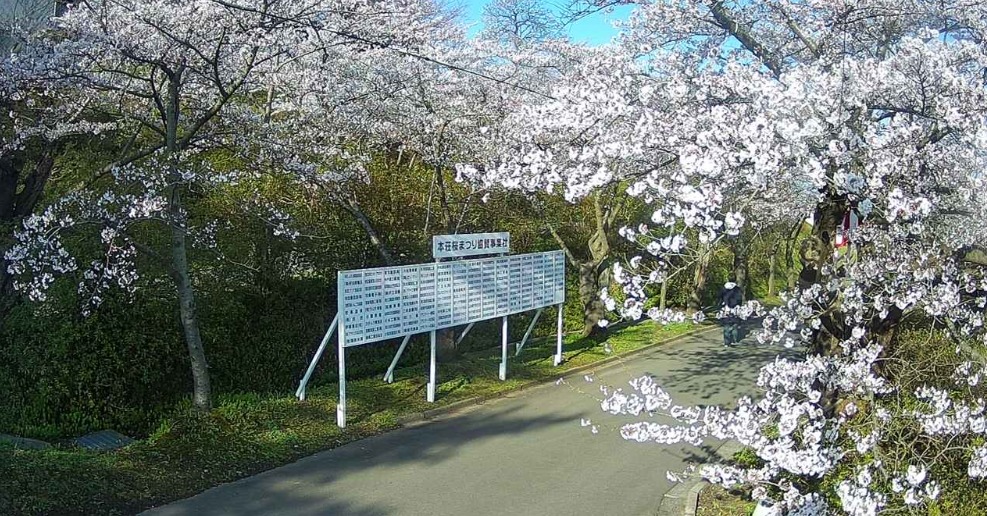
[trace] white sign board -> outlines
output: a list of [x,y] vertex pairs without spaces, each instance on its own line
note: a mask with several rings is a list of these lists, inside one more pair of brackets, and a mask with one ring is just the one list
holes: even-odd
[[501,254],[508,254],[510,250],[510,233],[487,233],[452,235],[441,235],[433,236],[433,258],[441,258]]
[[565,270],[564,255],[561,251],[446,262],[338,272],[338,298],[341,345],[348,347],[496,318],[563,303],[565,294],[564,274]]

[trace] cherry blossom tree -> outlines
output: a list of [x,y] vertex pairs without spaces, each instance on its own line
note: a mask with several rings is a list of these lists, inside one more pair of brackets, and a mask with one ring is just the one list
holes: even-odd
[[[606,389],[602,409],[613,414],[671,415],[676,425],[646,421],[622,427],[624,438],[642,442],[698,442],[707,437],[738,440],[757,454],[756,465],[705,467],[701,474],[721,484],[750,483],[758,500],[774,500],[777,512],[821,513],[833,503],[847,514],[872,514],[886,508],[927,504],[942,494],[935,455],[901,451],[893,428],[910,427],[924,444],[962,455],[970,479],[987,477],[984,327],[987,214],[987,96],[985,92],[987,9],[976,2],[905,0],[641,1],[614,45],[592,49],[538,36],[465,42],[432,2],[327,0],[89,1],[79,3],[3,62],[5,97],[20,103],[27,93],[46,97],[46,117],[18,117],[4,136],[4,170],[13,170],[7,153],[33,138],[51,143],[68,134],[106,135],[122,143],[123,157],[98,169],[87,183],[27,217],[5,257],[12,283],[33,299],[42,299],[58,274],[78,274],[87,311],[98,305],[106,288],[136,289],[144,261],[154,261],[174,285],[192,371],[196,407],[210,406],[209,372],[199,328],[190,248],[210,248],[217,221],[198,219],[190,207],[198,197],[235,188],[254,192],[267,175],[280,175],[345,199],[347,182],[365,179],[364,165],[378,151],[395,146],[435,167],[438,189],[449,164],[478,190],[496,186],[559,193],[574,201],[616,188],[650,206],[650,219],[621,228],[618,234],[643,252],[611,270],[624,295],[590,295],[618,318],[644,317],[646,291],[667,281],[688,253],[770,224],[794,225],[808,216],[813,226],[799,253],[802,276],[769,313],[754,300],[734,310],[740,318],[765,314],[760,343],[806,347],[805,360],[776,359],[759,373],[760,397],[740,399],[735,409],[677,406],[653,378],[635,379],[630,390]],[[917,321],[955,341],[955,385],[910,385],[893,372],[901,325]],[[254,195],[242,204],[287,237],[294,235],[288,215]],[[104,253],[84,264],[67,237],[88,227],[97,235]],[[862,218],[847,247],[836,248],[837,232],[849,212]],[[684,320],[685,314],[655,307],[646,314],[657,321]],[[443,203],[445,226],[454,230],[448,202]],[[612,5],[605,1],[584,6],[584,12]],[[600,203],[601,220],[615,225]]]
[[473,191],[456,207],[448,194],[447,175],[453,158],[472,154],[477,128],[496,124],[525,95],[538,95],[536,88],[545,89],[568,46],[560,43],[555,51],[498,41],[489,30],[484,37],[466,41],[465,30],[452,22],[451,13],[437,11],[427,37],[401,43],[387,42],[374,51],[373,59],[338,61],[328,65],[322,56],[319,62],[290,63],[290,67],[301,67],[303,80],[290,79],[291,87],[273,86],[269,96],[275,97],[270,124],[273,133],[261,141],[270,163],[305,163],[294,172],[310,187],[351,213],[368,235],[384,261],[390,264],[391,254],[373,228],[356,193],[360,183],[370,181],[364,165],[389,153],[399,164],[425,166],[433,169],[433,188],[440,225],[446,232],[457,233],[471,201],[478,202],[483,192]]
[[[551,98],[525,107],[491,135],[482,165],[462,164],[463,172],[489,182],[533,190],[560,187],[573,199],[616,181],[631,181],[629,191],[654,206],[650,222],[621,230],[622,236],[643,244],[653,265],[642,275],[640,257],[614,269],[615,278],[624,285],[625,300],[606,300],[621,318],[641,318],[646,286],[662,281],[691,232],[701,244],[739,233],[753,224],[777,223],[781,214],[811,214],[812,230],[799,254],[803,269],[796,288],[783,294],[784,305],[766,314],[759,342],[806,347],[805,360],[778,359],[760,370],[760,397],[738,399],[737,409],[677,406],[653,378],[634,379],[630,389],[606,389],[602,409],[613,414],[671,415],[677,424],[648,421],[623,426],[622,435],[631,441],[698,444],[705,437],[737,440],[756,452],[757,465],[705,467],[702,475],[722,485],[750,484],[758,500],[773,499],[776,512],[817,515],[835,507],[849,514],[873,514],[887,508],[922,505],[938,498],[943,486],[933,475],[935,456],[905,449],[888,427],[911,424],[925,440],[964,453],[970,479],[987,475],[987,452],[983,446],[985,401],[980,386],[987,283],[979,249],[987,234],[984,222],[987,165],[985,8],[978,3],[871,0],[736,2],[642,1],[625,25],[620,45],[601,52],[551,91]],[[907,389],[890,371],[902,323],[919,320],[954,339],[962,362],[956,371],[957,385]],[[837,232],[851,210],[863,218],[847,249],[836,249]],[[765,312],[755,301],[736,309],[741,318]],[[677,316],[654,309],[647,315],[662,322]],[[655,229],[686,228],[672,235]]]
[[[211,399],[208,367],[199,328],[189,249],[192,244],[210,247],[215,222],[196,219],[188,209],[189,198],[258,179],[259,168],[278,146],[272,144],[275,92],[288,92],[316,96],[328,87],[314,85],[329,78],[333,66],[342,64],[334,82],[345,95],[354,92],[346,84],[367,82],[342,75],[394,48],[407,48],[428,37],[436,9],[431,3],[325,1],[321,0],[228,2],[220,0],[128,2],[95,0],[78,4],[56,20],[56,27],[37,38],[36,44],[15,54],[9,62],[11,69],[26,80],[44,86],[62,99],[53,105],[79,108],[86,120],[102,120],[118,132],[134,131],[126,145],[136,156],[95,173],[90,187],[75,191],[25,220],[15,245],[5,253],[16,286],[38,301],[59,274],[81,271],[80,293],[87,299],[87,310],[99,305],[103,291],[113,285],[131,291],[138,286],[138,258],[153,261],[166,272],[175,287],[182,326],[190,358],[196,407],[209,408]],[[97,228],[106,255],[82,265],[63,241],[68,233],[87,226]],[[291,236],[284,213],[274,207],[246,202],[274,225],[277,233]],[[345,155],[339,140],[328,139],[321,160]],[[311,169],[311,163],[296,160],[282,163],[279,171],[294,172]],[[168,246],[146,235],[155,227],[168,233]],[[232,164],[216,165],[217,152],[233,156]],[[284,117],[288,121],[303,125],[304,117]]]

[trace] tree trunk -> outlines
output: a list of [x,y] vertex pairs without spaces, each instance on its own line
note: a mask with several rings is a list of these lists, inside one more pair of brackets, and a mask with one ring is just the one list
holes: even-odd
[[579,295],[584,314],[583,329],[580,334],[584,339],[599,330],[598,322],[606,317],[606,308],[599,295],[603,284],[601,270],[606,265],[610,255],[608,232],[619,210],[612,207],[605,210],[601,198],[601,194],[598,189],[592,198],[594,207],[595,229],[586,241],[591,260],[579,260],[552,225],[546,222],[546,227],[565,253],[567,264],[577,272],[579,280]]
[[590,235],[587,244],[592,260],[579,264],[580,296],[584,309],[584,328],[581,336],[588,337],[599,329],[598,322],[606,317],[606,308],[600,297],[601,286],[600,277],[600,268],[605,266],[610,256],[609,236],[608,234],[611,223],[611,218],[614,212],[605,210],[602,201],[602,194],[598,189],[593,196],[593,203],[595,223],[595,231]]
[[[435,166],[435,184],[436,184],[443,224],[447,234],[455,234],[455,228],[449,204],[441,166]],[[436,342],[437,358],[442,361],[449,361],[458,358],[459,352],[456,342],[455,333],[455,328],[450,328],[437,331]]]
[[7,270],[8,264],[4,256],[8,250],[13,236],[13,232],[17,230],[17,221],[14,215],[15,209],[15,197],[19,178],[23,165],[18,156],[0,156],[0,225],[5,233],[0,241],[0,325],[3,325],[3,317],[12,304],[13,295],[11,278]]
[[23,178],[24,170],[27,165],[22,154],[10,155],[0,158],[0,226],[6,233],[0,239],[0,324],[15,302],[12,279],[7,270],[9,264],[4,257],[9,248],[14,232],[18,230],[23,219],[34,212],[53,170],[57,147],[53,144],[47,146],[34,164],[34,168],[29,175]]
[[[193,403],[196,408],[203,411],[211,409],[211,394],[210,375],[201,339],[195,303],[194,291],[189,272],[185,228],[175,223],[172,229],[171,241],[173,274],[179,297],[180,318],[189,354],[193,380]],[[172,214],[178,212],[181,205],[180,193],[177,185],[173,190],[169,207]]]
[[7,271],[8,263],[3,257],[10,247],[6,244],[0,244],[0,328],[3,327],[6,316],[14,306],[16,297],[14,292],[12,279]]
[[733,262],[733,272],[735,281],[741,290],[743,302],[746,302],[748,297],[748,259],[747,254],[749,246],[738,237],[733,246],[733,251],[734,255]]
[[598,322],[606,317],[606,309],[599,295],[600,289],[598,265],[588,262],[579,263],[579,293],[584,313],[584,328],[580,335],[585,338],[599,330]]
[[346,197],[343,203],[344,208],[353,216],[363,229],[371,242],[386,265],[390,266],[395,264],[392,254],[386,244],[379,236],[368,217],[362,210],[356,198],[351,195]]
[[660,291],[659,300],[659,309],[663,311],[666,309],[667,292],[668,280],[662,282]]
[[254,286],[259,288],[262,296],[266,299],[270,294],[273,280],[276,276],[276,268],[274,262],[274,254],[272,251],[272,242],[275,238],[273,228],[266,223],[263,228],[263,233],[258,240],[255,246],[255,256],[254,260],[255,268],[253,272],[253,280]]
[[4,156],[0,157],[0,221],[7,222],[12,220],[15,209],[15,200],[17,189],[19,179],[24,166],[23,160],[19,154],[16,156]]
[[442,168],[436,165],[435,174],[435,178],[442,216],[443,220],[443,224],[448,234],[455,234],[455,229],[443,176]]
[[784,252],[785,265],[787,269],[787,288],[792,291],[796,287],[798,275],[795,268],[795,251],[794,246],[803,226],[804,222],[800,219],[792,228],[785,243]]
[[[813,226],[810,238],[803,242],[800,259],[804,267],[799,277],[800,287],[807,288],[814,284],[822,283],[827,280],[822,273],[824,266],[833,263],[834,232],[842,220],[845,201],[828,196],[816,206]],[[839,310],[830,312],[820,317],[821,328],[812,335],[811,353],[827,356],[840,352],[839,344],[846,336]],[[814,387],[822,393],[820,405],[827,417],[831,417],[837,412],[838,394],[835,389],[829,389],[824,385],[819,384]]]
[[712,254],[711,244],[702,244],[700,251],[701,255],[696,264],[693,277],[693,286],[688,303],[688,308],[695,311],[702,311],[702,297],[706,287],[708,269]]
[[[211,394],[210,375],[201,338],[196,308],[194,291],[189,268],[186,235],[187,224],[182,204],[181,176],[174,162],[170,165],[169,178],[170,186],[168,210],[171,220],[171,273],[178,292],[180,318],[188,350],[193,380],[193,403],[196,408],[203,411],[211,409]],[[169,77],[166,111],[166,151],[169,160],[174,160],[178,150],[178,128],[180,99],[179,82],[182,71],[178,71]]]
[[27,217],[33,213],[50,178],[55,164],[55,155],[58,150],[57,146],[49,146],[35,164],[34,171],[24,180],[22,191],[15,197],[14,215],[18,220]]
[[775,282],[776,270],[776,260],[777,248],[774,248],[771,253],[769,257],[769,265],[768,288],[768,296],[770,297],[774,295]]

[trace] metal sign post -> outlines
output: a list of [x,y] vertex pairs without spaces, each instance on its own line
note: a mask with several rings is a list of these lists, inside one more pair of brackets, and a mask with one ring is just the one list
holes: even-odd
[[499,369],[499,379],[505,382],[507,372],[508,340],[508,317],[504,316],[502,319],[502,360]]
[[557,327],[557,350],[554,362],[554,366],[559,366],[563,360],[563,352],[562,348],[563,344],[562,336],[563,332],[563,304],[558,304]]
[[303,401],[305,400],[307,383],[308,383],[332,335],[336,330],[339,317],[338,318],[338,313],[333,319],[329,328],[320,344],[314,358],[310,364],[296,392],[296,396]]
[[338,345],[337,349],[338,359],[338,372],[339,400],[337,406],[337,426],[344,429],[346,425],[346,386],[345,363],[345,331],[341,324],[339,331]]
[[436,372],[437,368],[436,363],[436,331],[432,330],[430,333],[430,365],[429,380],[427,388],[426,398],[428,402],[435,402],[436,386]]
[[388,383],[393,383],[393,374],[394,370],[408,343],[412,335],[410,334],[405,336],[398,350],[387,371],[384,376],[384,381]]
[[539,308],[535,313],[533,318],[520,343],[516,347],[516,351],[515,356],[519,356],[524,346],[531,334],[544,308]]

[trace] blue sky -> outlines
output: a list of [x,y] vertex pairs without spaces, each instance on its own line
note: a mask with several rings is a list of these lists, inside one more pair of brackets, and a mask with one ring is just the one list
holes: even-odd
[[[620,19],[626,19],[631,10],[631,6],[622,6],[609,13],[597,13],[582,19],[568,27],[569,36],[576,42],[582,42],[592,45],[601,45],[607,43],[618,32],[610,25],[609,20]],[[461,0],[463,7],[465,22],[474,25],[468,34],[473,35],[481,29],[481,17],[483,8],[490,0]],[[558,2],[543,2],[555,9]]]

